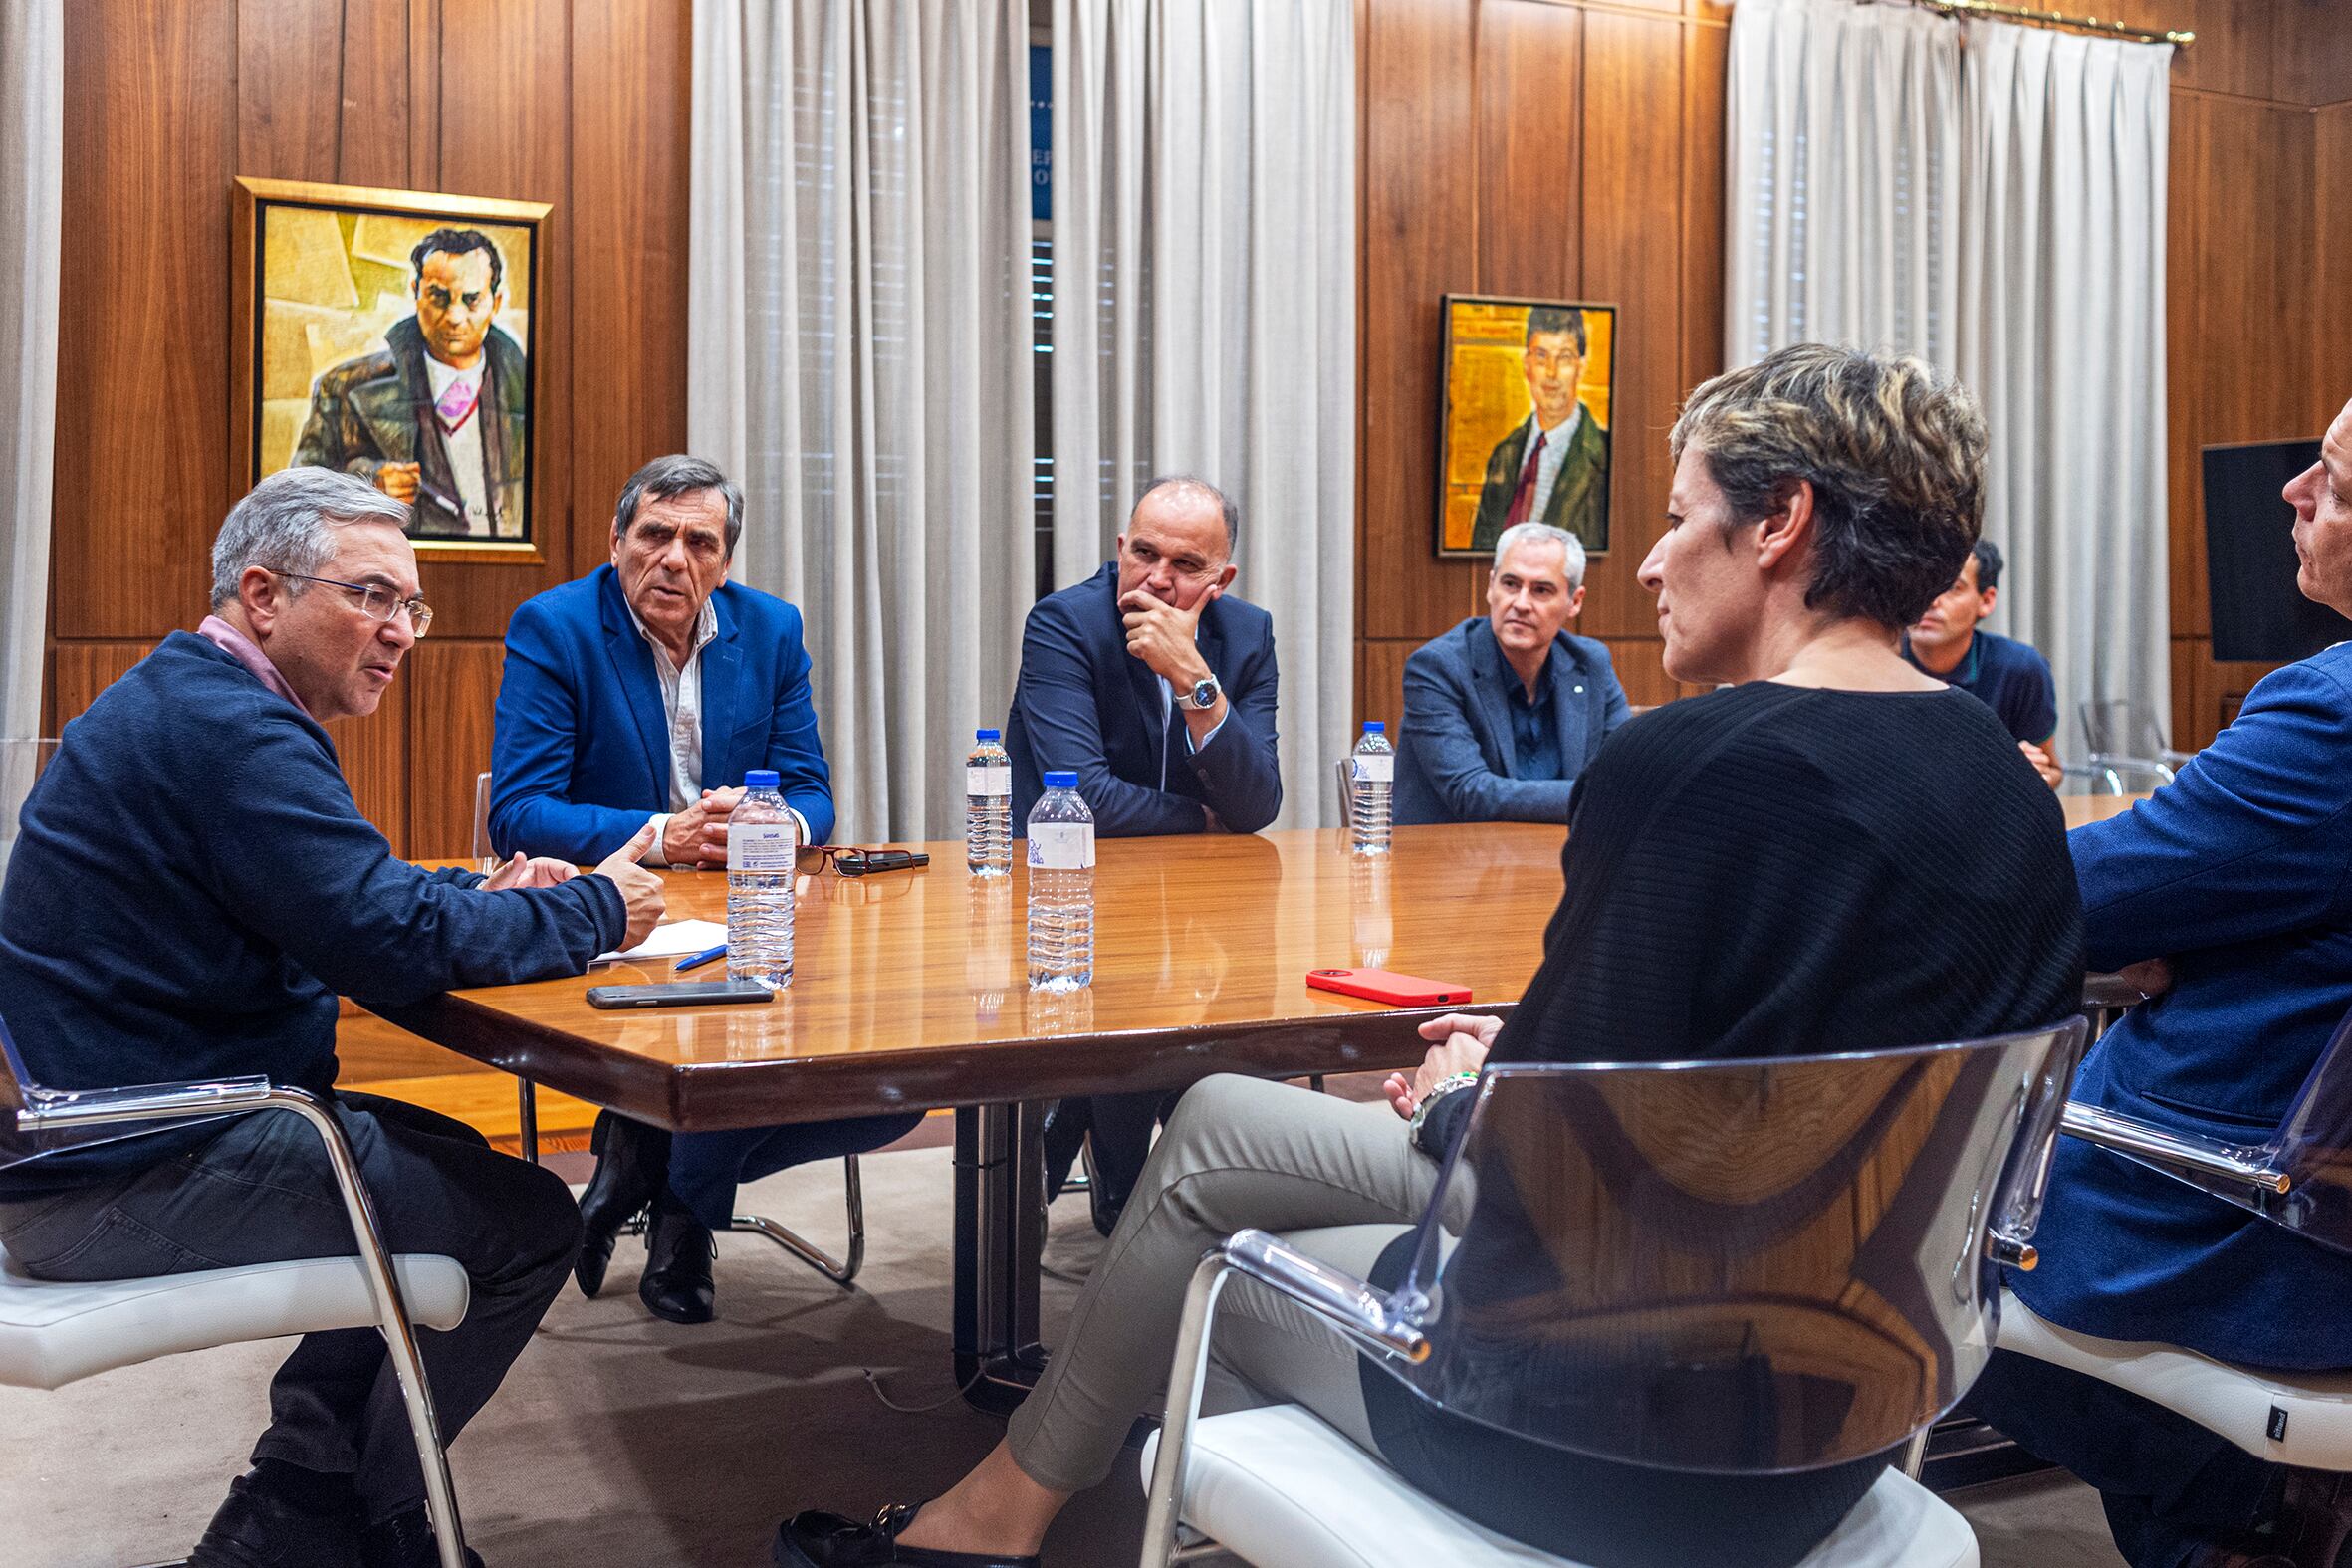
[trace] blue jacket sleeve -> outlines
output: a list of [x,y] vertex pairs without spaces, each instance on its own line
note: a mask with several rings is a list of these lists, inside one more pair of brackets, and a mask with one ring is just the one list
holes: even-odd
[[[1079,791],[1094,815],[1097,835],[1108,837],[1201,832],[1207,824],[1201,805],[1183,795],[1131,784],[1116,777],[1108,767],[1082,633],[1058,605],[1046,600],[1030,614],[1024,633],[1021,672],[1013,702],[1041,771],[1071,770],[1077,772]],[[1227,743],[1223,731],[1203,755],[1214,754]]]
[[2087,960],[2094,969],[2111,970],[2133,962],[2267,937],[2318,923],[2342,908],[2352,854],[2352,778],[2343,738],[2352,720],[2352,695],[2333,674],[2308,661],[2278,670],[2259,683],[2231,727],[2180,771],[2177,781],[2122,814],[2068,834],[2086,915]]
[[652,812],[572,803],[569,799],[578,736],[584,723],[583,676],[549,609],[529,600],[514,613],[507,632],[504,669],[495,708],[491,833],[495,849],[503,856],[517,851],[592,865],[625,843]]
[[800,619],[796,611],[780,648],[781,667],[773,702],[766,765],[779,773],[781,788],[788,804],[805,818],[813,843],[828,842],[834,826],[835,809],[811,687],[812,662],[805,649]]
[[336,992],[372,1006],[402,1006],[454,987],[503,984],[582,973],[594,955],[617,944],[625,930],[624,901],[608,879],[587,875],[548,889],[480,892],[469,875],[428,872],[393,856],[383,836],[359,812],[327,747],[289,711],[254,728],[259,739],[228,767],[222,798],[239,802],[223,841],[205,847],[223,905]]
[[[1404,724],[1424,773],[1438,796],[1447,819],[1458,823],[1503,820],[1566,823],[1574,781],[1519,781],[1488,769],[1467,715],[1474,698],[1461,665],[1426,647],[1408,657],[1404,678]],[[1613,700],[1615,707],[1624,704],[1621,692]]]
[[1283,797],[1278,747],[1279,670],[1271,635],[1236,666],[1228,693],[1228,716],[1206,746],[1189,758],[1210,805],[1226,828],[1239,833],[1256,833],[1270,826],[1280,811]]

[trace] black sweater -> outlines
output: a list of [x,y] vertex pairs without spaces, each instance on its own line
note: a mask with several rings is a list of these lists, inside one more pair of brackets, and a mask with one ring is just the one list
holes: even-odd
[[[1490,1054],[1493,1061],[1669,1060],[1864,1050],[1982,1036],[2058,1022],[2076,1010],[2083,968],[2081,911],[2059,804],[1993,713],[1961,692],[1852,694],[1758,682],[1672,705],[1616,732],[1581,780],[1571,809],[1562,900],[1546,931],[1544,961]],[[1591,1459],[1506,1436],[1434,1410],[1367,1359],[1362,1384],[1382,1456],[1417,1486],[1494,1529],[1599,1568],[1767,1568],[1800,1560],[1874,1483],[1885,1458],[1772,1478],[1702,1476]],[[1408,1260],[1409,1234],[1383,1254],[1376,1282],[1396,1284]],[[1455,1135],[1470,1096],[1443,1106]]]

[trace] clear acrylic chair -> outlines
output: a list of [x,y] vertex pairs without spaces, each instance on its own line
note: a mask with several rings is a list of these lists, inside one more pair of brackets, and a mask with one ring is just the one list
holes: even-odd
[[[1151,1480],[1143,1563],[1170,1562],[1180,1520],[1252,1561],[1341,1561],[1297,1550],[1302,1539],[1343,1540],[1351,1562],[1399,1561],[1394,1519],[1437,1507],[1333,1434],[1332,1462],[1357,1465],[1350,1507],[1299,1528],[1300,1505],[1221,1472],[1205,1487],[1187,1469],[1196,1439],[1217,1450],[1220,1424],[1254,1422],[1295,1452],[1300,1414],[1197,1417],[1212,1316],[1224,1283],[1239,1272],[1320,1314],[1432,1408],[1550,1447],[1605,1460],[1724,1474],[1789,1474],[1903,1450],[1914,1472],[1925,1433],[1975,1381],[1993,1344],[2000,1263],[2029,1268],[2052,1138],[2086,1031],[2077,1017],[2055,1028],[1969,1042],[1858,1054],[1676,1063],[1505,1065],[1489,1069],[1418,1233],[1405,1282],[1384,1292],[1257,1232],[1243,1232],[1203,1258],[1187,1297]],[[1904,1473],[1891,1471],[1804,1568],[1900,1568],[1976,1560],[1965,1526]],[[1557,1562],[1496,1537],[1449,1513],[1454,1562]],[[1273,1463],[1268,1455],[1234,1460],[1227,1443],[1219,1471]]]
[[2192,755],[2174,750],[2167,745],[2162,724],[2147,707],[2130,699],[2092,699],[2079,703],[2078,712],[2085,740],[2086,762],[2095,767],[2105,761],[2154,771],[2167,784]]
[[32,1079],[4,1022],[0,1019],[0,1169],[38,1161],[63,1151],[219,1118],[275,1112],[299,1115],[320,1136],[354,1235],[355,1256],[306,1259],[107,1282],[57,1282],[34,1279],[0,1251],[0,1384],[48,1389],[170,1354],[256,1340],[350,1328],[374,1327],[382,1333],[420,1457],[441,1568],[465,1568],[462,1522],[412,1324],[446,1330],[462,1321],[470,1299],[467,1275],[454,1259],[433,1254],[388,1256],[355,1159],[340,1125],[312,1094],[249,1077],[74,1091],[45,1087]]
[[[2070,1102],[2060,1129],[2285,1228],[2317,1245],[2352,1254],[2352,1015],[2337,1027],[2273,1133],[2258,1142],[2233,1143],[2158,1127],[2104,1108]],[[2290,1373],[2234,1366],[2182,1348],[2147,1342],[2111,1340],[2057,1327],[2014,1302],[2001,1318],[1999,1346],[2100,1378],[2197,1421],[2257,1457],[2312,1468],[2352,1472],[2352,1373]]]

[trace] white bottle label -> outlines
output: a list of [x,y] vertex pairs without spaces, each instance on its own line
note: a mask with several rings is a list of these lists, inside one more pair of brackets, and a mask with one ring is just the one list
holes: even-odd
[[1352,756],[1353,780],[1362,783],[1393,783],[1395,760],[1393,754],[1365,754]]
[[969,796],[1002,797],[1009,798],[1012,792],[1011,769],[1009,765],[974,765],[967,768],[967,792]]
[[1091,869],[1095,863],[1093,826],[1088,823],[1031,823],[1028,828],[1028,864],[1030,868],[1058,870]]
[[772,874],[792,872],[796,865],[796,825],[788,819],[782,822],[750,824],[730,824],[728,831],[728,867],[729,871]]

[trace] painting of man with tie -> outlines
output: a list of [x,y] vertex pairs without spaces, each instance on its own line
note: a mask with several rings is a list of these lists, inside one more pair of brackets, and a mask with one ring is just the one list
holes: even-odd
[[530,485],[532,393],[530,324],[540,205],[318,186],[298,187],[305,199],[289,199],[275,182],[239,181],[253,219],[238,231],[258,260],[249,342],[256,361],[246,440],[254,479],[288,466],[321,466],[354,473],[413,509],[410,536],[446,551],[531,551]]
[[1610,397],[1614,313],[1611,307],[1448,296],[1446,300],[1446,406],[1443,430],[1438,552],[1442,556],[1490,555],[1504,530],[1521,522],[1542,522],[1576,535],[1590,556],[1607,552],[1609,527]]

